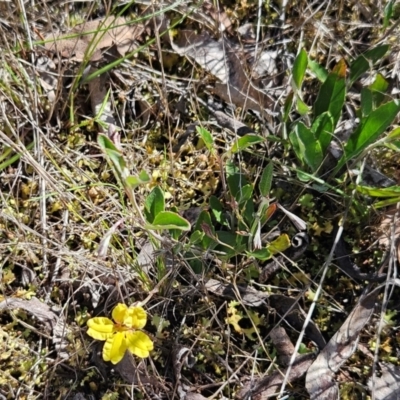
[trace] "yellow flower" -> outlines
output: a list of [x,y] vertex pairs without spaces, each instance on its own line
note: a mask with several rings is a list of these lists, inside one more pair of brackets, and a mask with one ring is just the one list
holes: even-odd
[[139,306],[129,308],[124,304],[119,303],[112,311],[112,315],[113,321],[105,317],[97,317],[89,319],[87,323],[89,328],[86,334],[97,340],[106,341],[103,348],[103,360],[110,361],[116,365],[123,357],[127,349],[136,356],[143,358],[148,357],[150,352],[154,347],[150,338],[144,333],[140,331],[135,331],[135,329],[142,329],[146,324],[147,316],[145,310]]

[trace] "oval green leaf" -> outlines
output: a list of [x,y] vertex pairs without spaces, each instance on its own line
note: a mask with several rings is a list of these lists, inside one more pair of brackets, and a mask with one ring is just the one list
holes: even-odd
[[314,114],[315,118],[325,112],[330,112],[334,122],[334,127],[336,127],[340,117],[345,100],[346,88],[345,76],[346,64],[342,59],[329,75],[321,87],[314,106]]
[[165,210],[165,202],[164,193],[159,186],[155,186],[147,197],[145,201],[145,206],[144,211],[146,216],[147,222],[152,223],[157,215],[161,212]]
[[155,217],[153,223],[148,227],[151,229],[177,229],[187,231],[191,229],[191,224],[186,219],[182,217],[178,214],[170,211],[163,211],[158,213]]
[[265,168],[261,176],[261,177],[259,185],[259,189],[262,196],[267,197],[268,197],[272,186],[273,170],[273,164],[271,161]]
[[214,141],[212,136],[210,132],[204,128],[200,126],[196,126],[197,133],[198,133],[209,151],[212,152],[214,152],[215,151],[214,146]]
[[303,49],[301,49],[294,62],[293,69],[293,81],[295,85],[297,90],[300,90],[305,74],[308,63],[308,57],[306,51]]

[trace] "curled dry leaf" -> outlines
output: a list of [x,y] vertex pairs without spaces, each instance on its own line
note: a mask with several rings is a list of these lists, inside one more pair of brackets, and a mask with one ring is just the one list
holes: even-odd
[[137,264],[140,268],[141,270],[147,274],[151,273],[150,272],[153,268],[155,263],[156,257],[157,256],[156,251],[151,241],[147,240],[141,243],[141,248],[136,260]]
[[108,252],[110,241],[112,237],[123,225],[125,219],[121,218],[114,224],[112,226],[106,233],[102,239],[98,247],[97,253],[99,257],[106,257]]
[[373,313],[376,301],[379,291],[375,291],[363,297],[350,314],[344,323],[331,339],[322,351],[309,369],[306,376],[306,387],[312,400],[327,399],[334,399],[339,398],[339,391],[338,386],[335,380],[335,374],[339,369],[356,350],[360,332],[368,322]]
[[[98,117],[104,124],[107,128],[111,125],[117,125],[117,124],[113,115],[112,107],[110,99],[105,102],[109,89],[108,80],[108,76],[104,74],[94,79],[89,82],[89,93],[91,104],[92,111],[94,115]],[[97,70],[95,67],[90,67],[89,74],[93,73]],[[99,131],[103,132],[105,131],[101,126]]]

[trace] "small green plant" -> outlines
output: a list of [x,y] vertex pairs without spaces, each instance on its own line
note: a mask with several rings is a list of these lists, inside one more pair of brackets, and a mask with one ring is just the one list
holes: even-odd
[[[130,175],[119,145],[119,135],[114,131],[114,127],[110,126],[109,131],[109,136],[101,135],[98,136],[98,143],[110,162],[117,180],[123,188],[131,205],[133,206],[133,211],[137,214],[140,228],[148,232],[151,240],[157,243],[155,248],[160,248],[162,243],[167,237],[160,235],[160,231],[167,231],[173,240],[177,241],[183,232],[191,230],[191,224],[176,212],[165,209],[165,198],[164,193],[158,185],[149,193],[144,203],[144,208],[140,206],[136,200],[135,190],[140,186],[142,186],[150,182],[150,177],[146,171],[142,171],[137,175]],[[106,250],[102,249],[103,254]]]
[[[329,74],[319,65],[308,58],[304,49],[300,51],[295,61],[293,71],[293,87],[294,93],[289,97],[285,106],[284,121],[289,123],[289,112],[296,98],[296,110],[302,117],[289,127],[289,138],[298,159],[312,174],[317,174],[327,153],[328,147],[334,137],[342,112],[348,89],[365,73],[376,63],[381,60],[388,50],[388,45],[382,45],[374,48],[357,57],[350,65],[349,72],[344,59],[340,60],[333,70]],[[331,176],[336,176],[343,166],[360,158],[372,147],[385,144],[398,137],[398,131],[388,136],[382,141],[377,141],[381,134],[392,124],[400,109],[400,102],[396,100],[391,100],[386,94],[389,84],[381,74],[377,74],[374,81],[369,85],[362,88],[360,106],[357,115],[360,122],[345,144],[342,155],[338,160]],[[316,100],[311,110],[302,103],[301,87],[308,67],[322,83]],[[305,180],[310,179],[306,175]]]
[[[225,202],[215,196],[211,196],[209,200],[209,211],[201,211],[190,238],[190,242],[199,246],[204,250],[216,252],[221,257],[227,259],[240,255],[246,255],[264,261],[270,259],[274,255],[287,249],[290,245],[290,240],[287,234],[282,234],[263,246],[261,238],[261,231],[275,212],[277,205],[269,202],[269,194],[271,189],[273,172],[273,164],[269,163],[264,169],[257,187],[249,182],[245,174],[231,159],[233,154],[244,151],[254,145],[262,142],[266,139],[258,135],[250,134],[242,137],[235,141],[222,157],[225,167],[225,173],[228,191],[225,195]],[[211,152],[215,151],[215,145],[210,132],[202,128],[197,130],[207,147]],[[255,200],[259,197],[259,201]]]

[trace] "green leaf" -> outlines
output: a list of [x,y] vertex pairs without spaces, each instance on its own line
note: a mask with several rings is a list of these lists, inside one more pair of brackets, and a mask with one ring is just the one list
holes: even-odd
[[387,139],[387,142],[392,141],[400,137],[400,127],[397,127],[389,133],[386,139]]
[[369,88],[372,92],[374,102],[374,106],[377,107],[381,105],[384,101],[386,97],[386,95],[385,94],[389,86],[389,84],[387,80],[379,73],[378,73],[374,81],[369,87]]
[[243,186],[239,192],[239,198],[237,199],[239,206],[241,206],[248,202],[252,197],[253,195],[253,186],[250,184],[246,184],[248,185]]
[[233,176],[239,174],[240,172],[239,168],[237,166],[232,160],[229,160],[226,162],[225,169],[227,177]]
[[240,173],[237,167],[231,162],[227,162],[226,169],[227,180],[229,191],[232,197],[234,197],[236,201],[240,202],[242,198],[242,188],[249,184],[244,174]]
[[369,116],[362,120],[359,126],[356,130],[350,137],[344,149],[344,154],[335,169],[335,173],[348,161],[357,156],[371,144],[376,141],[381,134],[390,126],[400,110],[400,100],[395,100],[384,104],[372,112]]
[[98,144],[111,161],[118,174],[121,181],[125,175],[126,176],[127,172],[126,168],[126,164],[120,152],[109,138],[105,135],[99,134],[97,140]]
[[374,208],[377,209],[389,206],[395,204],[396,204],[400,201],[400,197],[392,197],[385,200],[380,201],[376,203],[374,203]]
[[265,197],[268,197],[272,186],[273,170],[273,164],[271,161],[264,169],[260,179],[259,188],[261,195]]
[[389,45],[385,44],[386,45],[381,45],[367,51],[362,55],[369,60],[374,64],[382,59],[386,54],[390,47]]
[[241,211],[244,221],[247,225],[246,229],[251,226],[254,220],[254,214],[255,212],[254,207],[254,203],[250,197],[244,204],[244,208]]
[[323,83],[327,78],[329,73],[328,72],[325,68],[315,61],[309,58],[308,59],[308,66],[312,73],[313,72],[314,73],[319,81]]
[[203,232],[196,230],[190,235],[190,237],[189,241],[191,245],[196,245],[201,243],[205,235],[204,232]]
[[315,119],[324,112],[330,112],[334,122],[334,127],[336,127],[341,114],[345,99],[346,89],[345,77],[346,75],[346,63],[342,59],[329,75],[321,87],[314,106],[314,117]]
[[359,185],[357,185],[356,190],[360,193],[367,195],[371,197],[383,198],[384,197],[399,197],[400,195],[400,186],[393,186],[385,188],[378,188]]
[[304,157],[305,152],[305,148],[304,144],[297,133],[297,125],[295,129],[295,130],[290,133],[289,135],[289,139],[297,156],[300,161],[304,164],[306,163]]
[[351,64],[350,69],[350,85],[351,85],[358,79],[367,71],[369,70],[370,66],[369,62],[368,61],[365,57],[364,55],[361,55]]
[[283,122],[287,122],[293,104],[294,94],[293,92],[290,92],[288,96],[287,96],[284,104],[283,121]]
[[362,117],[366,117],[372,112],[373,108],[373,98],[371,90],[369,88],[363,87],[361,91],[361,111]]
[[134,189],[139,186],[147,183],[150,182],[150,178],[148,174],[144,171],[143,171],[138,175],[140,176],[127,176],[125,180],[126,184],[132,189]]
[[245,251],[246,246],[243,242],[243,236],[238,235],[235,233],[224,231],[216,231],[216,235],[221,243],[215,249],[223,252],[230,258],[239,254]]
[[144,212],[146,216],[147,222],[152,223],[157,215],[161,212],[165,210],[165,202],[164,193],[159,186],[155,186],[147,197],[145,201],[145,205]]
[[215,151],[214,145],[214,141],[212,136],[210,132],[204,128],[199,126],[196,126],[196,129],[201,138],[209,151],[212,153],[216,152]]
[[376,76],[374,81],[369,87],[372,91],[376,91],[378,92],[385,93],[387,90],[389,86],[389,85],[388,81],[384,78],[382,74],[378,73]]
[[[323,158],[323,154],[322,150],[321,145],[316,139],[310,129],[309,129],[300,121],[295,127],[294,131],[290,133],[289,137],[293,145],[295,151],[300,159],[304,161],[311,169],[314,173],[318,169],[322,162]],[[296,151],[296,146],[299,148]]]
[[247,134],[242,137],[235,142],[230,150],[234,153],[236,153],[245,149],[255,144],[261,143],[265,141],[265,140],[262,136],[251,134]]
[[97,140],[98,143],[102,150],[105,151],[108,149],[110,149],[119,152],[119,151],[114,144],[107,136],[103,134],[99,134]]
[[199,215],[195,226],[195,230],[199,231],[204,233],[204,236],[202,240],[201,245],[203,249],[209,249],[214,242],[215,244],[215,239],[211,236],[215,236],[215,231],[213,223],[212,223],[210,214],[206,211],[203,210]]
[[293,81],[298,91],[299,89],[300,91],[305,74],[308,63],[308,57],[306,51],[303,49],[301,49],[294,62],[293,67]]
[[310,110],[310,108],[303,100],[298,97],[296,97],[296,109],[298,113],[302,116],[306,115]]
[[216,196],[212,195],[210,198],[209,203],[211,211],[212,214],[217,222],[223,225],[226,225],[227,223],[223,213],[223,207],[220,201],[219,200]]
[[249,257],[253,257],[259,260],[264,261],[268,260],[272,258],[272,254],[270,252],[267,248],[263,248],[255,250],[254,250],[250,252],[246,251],[246,253]]
[[350,83],[351,85],[358,79],[366,72],[371,68],[370,63],[374,64],[378,61],[383,58],[383,57],[387,52],[389,48],[389,45],[382,45],[374,48],[362,54],[358,57],[351,63],[350,70]]
[[178,214],[170,211],[163,211],[158,213],[155,217],[153,223],[147,228],[156,230],[163,229],[177,229],[187,231],[191,229],[191,226],[189,222]]
[[383,24],[382,24],[384,29],[388,27],[390,22],[390,20],[393,16],[393,8],[395,1],[396,0],[390,0],[386,5],[384,9],[384,13]]
[[332,117],[329,112],[324,112],[316,118],[312,125],[311,130],[315,138],[320,144],[323,155],[324,155],[333,137],[334,129],[334,122]]

